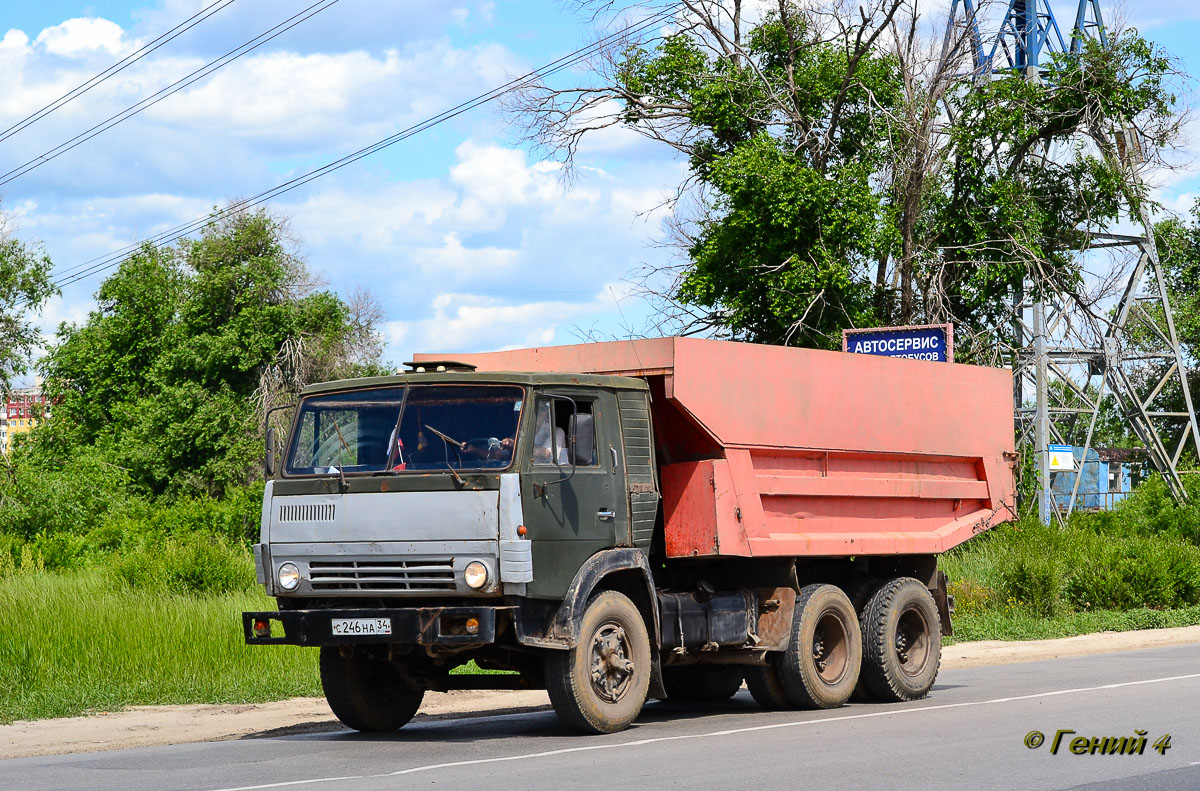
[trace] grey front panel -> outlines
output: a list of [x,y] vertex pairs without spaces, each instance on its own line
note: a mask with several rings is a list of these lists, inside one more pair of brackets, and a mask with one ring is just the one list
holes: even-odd
[[499,491],[353,493],[349,494],[280,496],[273,497],[270,506],[270,541],[272,545],[309,542],[435,541],[498,540],[499,510]]
[[[359,596],[368,595],[397,596],[431,594],[464,595],[495,595],[499,592],[498,541],[412,542],[383,542],[336,544],[328,543],[274,544],[271,559],[273,574],[283,562],[293,562],[300,568],[301,582],[297,590],[285,595],[304,596]],[[483,562],[489,569],[489,583],[481,590],[468,589],[463,580],[463,568],[472,561]]]

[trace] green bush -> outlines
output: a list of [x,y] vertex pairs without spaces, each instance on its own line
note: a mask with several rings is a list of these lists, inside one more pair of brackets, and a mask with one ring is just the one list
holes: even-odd
[[169,536],[183,536],[199,533],[219,536],[232,543],[237,543],[247,547],[258,538],[263,488],[262,483],[230,491],[224,500],[208,498],[184,498],[172,501],[162,500],[155,502],[137,500],[110,514],[107,520],[88,535],[91,545],[114,548],[123,544],[137,543]]
[[[88,447],[61,466],[34,453],[18,450],[7,477],[0,478],[0,570],[19,567],[22,548],[26,547],[46,570],[69,570],[105,563],[110,556],[135,556],[144,546],[161,545],[172,536],[190,547],[194,535],[202,535],[205,543],[218,536],[224,551],[239,546],[247,549],[258,535],[263,483],[228,490],[223,500],[203,497],[151,500],[134,492],[124,471],[104,461],[100,450]],[[141,576],[132,570],[135,560],[124,559],[132,580]],[[196,580],[201,589],[208,583]]]
[[1110,519],[1081,514],[1064,527],[1046,526],[1033,519],[1002,525],[945,555],[943,566],[955,581],[955,591],[972,592],[967,608],[973,614],[1015,605],[1038,617],[1057,617],[1073,611],[1156,609],[1186,607],[1200,603],[1200,547],[1170,532],[1141,532],[1145,527],[1113,529]]
[[1109,538],[1092,535],[1091,550],[1077,559],[1066,585],[1066,596],[1072,606],[1079,609],[1103,609],[1126,610],[1141,608],[1165,608],[1197,604],[1200,593],[1200,549],[1178,538],[1162,536],[1156,537]]
[[1062,595],[1064,581],[1060,562],[1052,558],[1024,555],[1013,559],[1000,571],[1004,594],[1027,606],[1035,613],[1046,616],[1054,616],[1060,612],[1063,604]]
[[1094,531],[1111,535],[1175,536],[1200,546],[1200,476],[1192,475],[1182,476],[1185,487],[1189,494],[1189,501],[1183,504],[1176,503],[1161,477],[1154,473],[1111,511],[1079,514],[1077,518],[1082,523],[1090,525]]
[[13,534],[28,540],[37,535],[83,534],[97,527],[112,510],[121,508],[132,496],[127,472],[109,462],[106,453],[100,448],[82,447],[64,463],[51,462],[19,450],[14,455],[7,478],[0,488],[5,506],[0,509],[0,532]]
[[0,580],[19,574],[40,573],[45,570],[45,563],[41,555],[36,552],[33,546],[14,537],[0,534]]
[[117,578],[132,588],[163,591],[180,594],[199,593],[231,593],[249,590],[256,584],[252,555],[242,546],[217,535],[194,532],[183,536],[171,537],[162,542],[148,542],[124,551],[112,561],[112,570]]

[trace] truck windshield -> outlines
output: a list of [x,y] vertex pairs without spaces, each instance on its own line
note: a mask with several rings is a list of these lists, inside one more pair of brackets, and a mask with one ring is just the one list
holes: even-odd
[[438,470],[503,469],[511,465],[523,401],[523,391],[520,387],[497,385],[414,385],[311,396],[302,400],[297,424],[289,449],[285,471],[289,475],[337,475]]

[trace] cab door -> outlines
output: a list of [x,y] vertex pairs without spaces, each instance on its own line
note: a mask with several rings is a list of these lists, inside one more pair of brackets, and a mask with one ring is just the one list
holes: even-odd
[[628,505],[620,463],[620,427],[616,403],[612,392],[579,388],[554,388],[534,393],[532,418],[525,428],[525,456],[522,479],[522,507],[533,553],[534,581],[527,586],[527,596],[547,598],[561,598],[583,562],[597,551],[630,543]]

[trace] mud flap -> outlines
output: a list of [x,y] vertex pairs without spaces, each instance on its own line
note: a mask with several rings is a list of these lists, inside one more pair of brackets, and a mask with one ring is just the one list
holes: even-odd
[[948,595],[947,584],[947,575],[940,569],[935,572],[934,584],[931,590],[940,616],[942,636],[951,636],[953,632],[951,617],[953,610],[953,599]]

